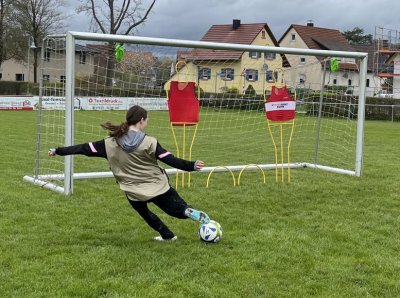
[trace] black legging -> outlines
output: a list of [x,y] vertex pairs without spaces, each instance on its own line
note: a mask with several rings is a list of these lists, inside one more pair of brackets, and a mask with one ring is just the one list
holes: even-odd
[[148,203],[153,203],[169,215],[175,217],[175,218],[186,219],[185,210],[190,207],[179,195],[174,188],[170,187],[170,188],[167,192],[152,199],[148,201],[134,201],[129,199],[128,194],[127,196],[128,200],[131,205],[148,224],[152,228],[158,232],[159,232],[163,239],[169,239],[175,236],[173,232],[165,225],[157,215],[150,211],[148,207]]

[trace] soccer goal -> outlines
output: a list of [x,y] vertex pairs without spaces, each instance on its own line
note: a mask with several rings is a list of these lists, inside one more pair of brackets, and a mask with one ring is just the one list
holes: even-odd
[[[269,181],[288,182],[307,168],[357,176],[362,174],[365,92],[367,68],[367,53],[330,51],[275,47],[265,36],[258,38],[250,45],[72,32],[68,32],[65,36],[50,36],[45,39],[42,54],[40,95],[38,101],[38,119],[36,157],[33,175],[25,176],[24,180],[64,194],[72,194],[75,179],[104,178],[112,177],[106,161],[79,156],[49,158],[46,151],[50,148],[100,140],[108,135],[99,125],[107,121],[118,123],[124,122],[126,111],[133,105],[141,105],[149,111],[149,126],[145,133],[157,137],[162,146],[181,158],[205,160],[207,165],[201,172],[209,173],[207,186],[211,173],[230,172],[235,185],[240,183],[240,176],[248,169],[271,173]],[[191,176],[176,170],[167,168],[177,186],[188,186],[198,173]],[[268,113],[288,113],[293,116],[289,119],[268,117]],[[189,93],[193,107],[187,106],[185,100]],[[185,115],[191,109],[192,116]]]

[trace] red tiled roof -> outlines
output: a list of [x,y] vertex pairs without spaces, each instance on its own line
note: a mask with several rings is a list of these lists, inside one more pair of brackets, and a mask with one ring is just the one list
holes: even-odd
[[190,54],[192,52],[190,51],[185,51],[179,50],[181,51],[177,51],[177,61],[186,60]]
[[339,70],[343,71],[348,70],[354,70],[358,71],[358,65],[357,65],[353,63],[339,63]]
[[306,44],[309,49],[335,50],[348,51],[355,51],[353,47],[349,43],[340,31],[335,29],[321,28],[312,26],[296,25],[292,24],[283,35],[279,41],[279,44],[282,40],[293,27],[297,33]]
[[238,29],[234,30],[233,31],[232,24],[228,25],[213,25],[203,37],[201,41],[217,42],[226,43],[247,44],[247,45],[251,44],[256,37],[260,32],[266,25],[265,23],[256,23],[254,24],[241,24]]
[[[264,27],[265,29],[272,40],[275,46],[279,46],[269,27],[266,23],[255,23],[253,24],[241,24],[237,29],[233,30],[232,24],[226,25],[213,25],[203,37],[201,41],[225,43],[230,43],[250,45]],[[201,49],[194,49],[188,57],[188,60],[227,60],[239,60],[244,52],[238,51],[219,50]],[[284,61],[288,62],[284,56],[283,56]]]

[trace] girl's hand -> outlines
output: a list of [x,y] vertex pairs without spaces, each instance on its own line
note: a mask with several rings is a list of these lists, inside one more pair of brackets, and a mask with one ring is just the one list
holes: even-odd
[[51,157],[56,155],[56,149],[52,148],[53,149],[49,149],[48,153],[48,157],[49,155]]
[[196,171],[197,171],[201,170],[204,166],[204,162],[200,160],[198,160],[195,162],[195,166],[194,167]]

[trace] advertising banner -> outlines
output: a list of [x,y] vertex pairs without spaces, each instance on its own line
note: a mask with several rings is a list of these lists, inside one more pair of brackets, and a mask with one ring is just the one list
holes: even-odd
[[0,97],[0,110],[33,110],[34,108],[34,102],[32,97],[18,97],[7,96],[3,97]]
[[[148,110],[168,110],[167,99],[163,98],[128,97],[76,97],[74,100],[74,110],[127,110],[134,105],[139,105]],[[33,96],[21,97],[19,96],[5,96],[0,98],[0,110],[37,110],[39,106],[39,96]],[[42,110],[65,110],[65,97],[47,96],[42,96]]]

